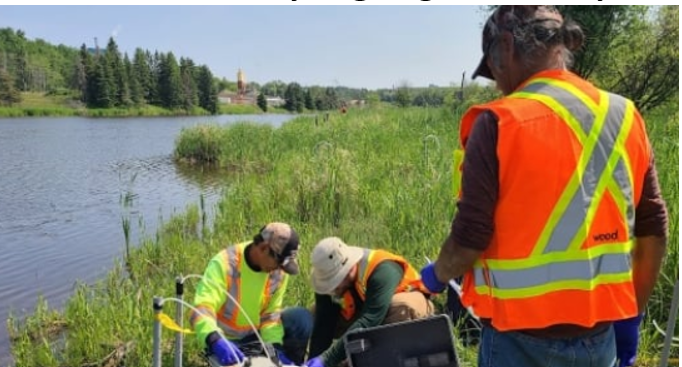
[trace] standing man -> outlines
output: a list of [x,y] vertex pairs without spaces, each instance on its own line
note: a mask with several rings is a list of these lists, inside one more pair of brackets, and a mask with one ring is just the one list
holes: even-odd
[[444,290],[447,280],[464,275],[462,305],[472,307],[483,323],[478,366],[613,366],[617,358],[621,366],[632,365],[636,352],[639,323],[655,284],[665,252],[667,235],[667,209],[661,197],[652,151],[643,120],[633,103],[626,98],[603,91],[568,70],[572,52],[582,45],[583,33],[577,24],[565,20],[553,6],[499,6],[488,19],[483,30],[483,58],[474,75],[493,79],[505,97],[489,103],[472,107],[462,118],[459,137],[465,150],[460,199],[450,234],[443,244],[437,261],[422,269],[423,283],[436,293]]
[[[200,343],[206,346],[222,365],[231,365],[245,361],[242,348],[258,340],[248,320],[253,322],[264,342],[273,345],[280,360],[285,364],[299,364],[303,362],[312,327],[312,314],[304,308],[290,308],[281,310],[290,275],[298,275],[299,269],[296,257],[299,244],[299,236],[288,224],[275,222],[264,226],[251,241],[230,246],[218,253],[209,263],[202,279],[198,284],[193,305],[201,312],[192,311],[190,321],[197,334]],[[235,299],[245,311],[240,310],[231,298]]]
[[315,357],[304,364],[308,367],[336,367],[346,359],[343,337],[347,331],[360,328],[368,328],[380,325],[423,318],[433,314],[434,308],[422,283],[418,272],[402,257],[383,250],[374,250],[346,245],[339,237],[328,237],[318,243],[312,251],[312,281],[315,292],[315,315],[309,355]]

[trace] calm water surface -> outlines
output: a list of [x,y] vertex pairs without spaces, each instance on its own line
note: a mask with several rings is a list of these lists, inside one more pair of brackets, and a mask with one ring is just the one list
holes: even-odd
[[[0,365],[5,366],[10,362],[9,344],[5,322],[10,311],[21,316],[33,310],[39,295],[44,296],[51,307],[61,307],[72,291],[76,281],[92,282],[104,276],[116,258],[124,255],[125,243],[121,220],[124,215],[131,219],[133,244],[144,234],[153,234],[160,219],[167,219],[172,213],[183,211],[188,204],[198,204],[202,193],[205,197],[209,213],[221,192],[221,185],[199,172],[176,166],[171,159],[175,140],[182,128],[209,121],[221,124],[229,124],[241,120],[255,121],[278,126],[292,117],[288,115],[99,119],[77,118],[44,118],[0,119],[0,275]],[[133,199],[129,215],[121,203],[121,198],[130,192]],[[141,218],[144,224],[144,229],[137,227]]]

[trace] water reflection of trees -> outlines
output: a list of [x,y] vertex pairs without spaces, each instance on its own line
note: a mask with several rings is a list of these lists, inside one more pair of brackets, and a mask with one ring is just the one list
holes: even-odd
[[178,175],[184,182],[200,188],[204,191],[218,192],[226,186],[230,179],[228,171],[220,168],[216,165],[192,164],[185,162],[174,161],[174,168]]

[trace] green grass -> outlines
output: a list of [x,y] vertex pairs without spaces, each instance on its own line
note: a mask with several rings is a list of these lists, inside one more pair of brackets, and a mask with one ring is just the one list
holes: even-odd
[[[241,105],[237,104],[219,104],[219,113],[227,115],[234,114],[263,114],[264,112],[256,105],[245,104]],[[275,107],[269,106],[267,113],[274,114],[289,114],[290,112],[281,107]]]
[[[251,238],[264,223],[274,220],[289,222],[299,231],[301,239],[301,276],[294,277],[286,301],[288,305],[312,305],[313,296],[309,282],[309,256],[312,246],[324,236],[338,235],[351,245],[387,249],[402,254],[419,267],[424,263],[424,256],[435,257],[443,240],[447,236],[453,213],[451,186],[452,168],[452,150],[456,145],[459,116],[442,109],[385,109],[351,109],[345,116],[332,112],[329,121],[315,125],[313,117],[299,117],[276,129],[263,125],[244,123],[222,127],[204,125],[183,131],[177,139],[175,155],[179,161],[211,161],[216,166],[224,168],[225,194],[217,205],[213,227],[205,228],[201,209],[194,205],[164,225],[155,236],[132,248],[127,270],[120,260],[107,277],[91,288],[80,284],[62,312],[53,312],[41,301],[35,313],[22,322],[13,319],[8,323],[12,344],[12,351],[18,366],[78,366],[99,362],[126,343],[135,345],[126,355],[126,366],[150,365],[151,356],[152,296],[170,297],[174,295],[174,280],[177,275],[200,274],[209,259],[227,244]],[[656,366],[663,338],[652,330],[652,319],[665,326],[673,281],[678,278],[678,196],[679,152],[676,133],[678,128],[677,116],[658,115],[649,117],[648,124],[657,158],[661,185],[670,210],[670,249],[661,279],[651,300],[642,333],[639,366]],[[190,334],[185,343],[185,366],[203,366],[198,344]],[[164,329],[163,366],[172,366],[173,333]],[[464,366],[475,366],[476,350],[457,345]],[[192,299],[196,280],[188,280],[185,299]],[[163,310],[173,316],[175,305],[169,302]],[[442,306],[444,297],[440,296],[436,302]]]
[[26,108],[66,108],[73,107],[73,103],[72,98],[68,95],[50,95],[45,93],[35,92],[22,92],[21,95],[22,100],[17,107]]
[[254,105],[247,104],[243,105],[231,104],[219,104],[219,110],[220,114],[263,114],[263,112],[258,106]]

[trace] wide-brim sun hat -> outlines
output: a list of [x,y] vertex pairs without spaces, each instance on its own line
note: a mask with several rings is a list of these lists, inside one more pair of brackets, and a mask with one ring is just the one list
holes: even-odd
[[311,263],[313,270],[311,275],[313,287],[316,293],[321,294],[332,294],[334,290],[338,287],[353,267],[362,259],[364,252],[363,248],[346,245],[339,237],[327,237],[320,241],[314,248],[311,255]]

